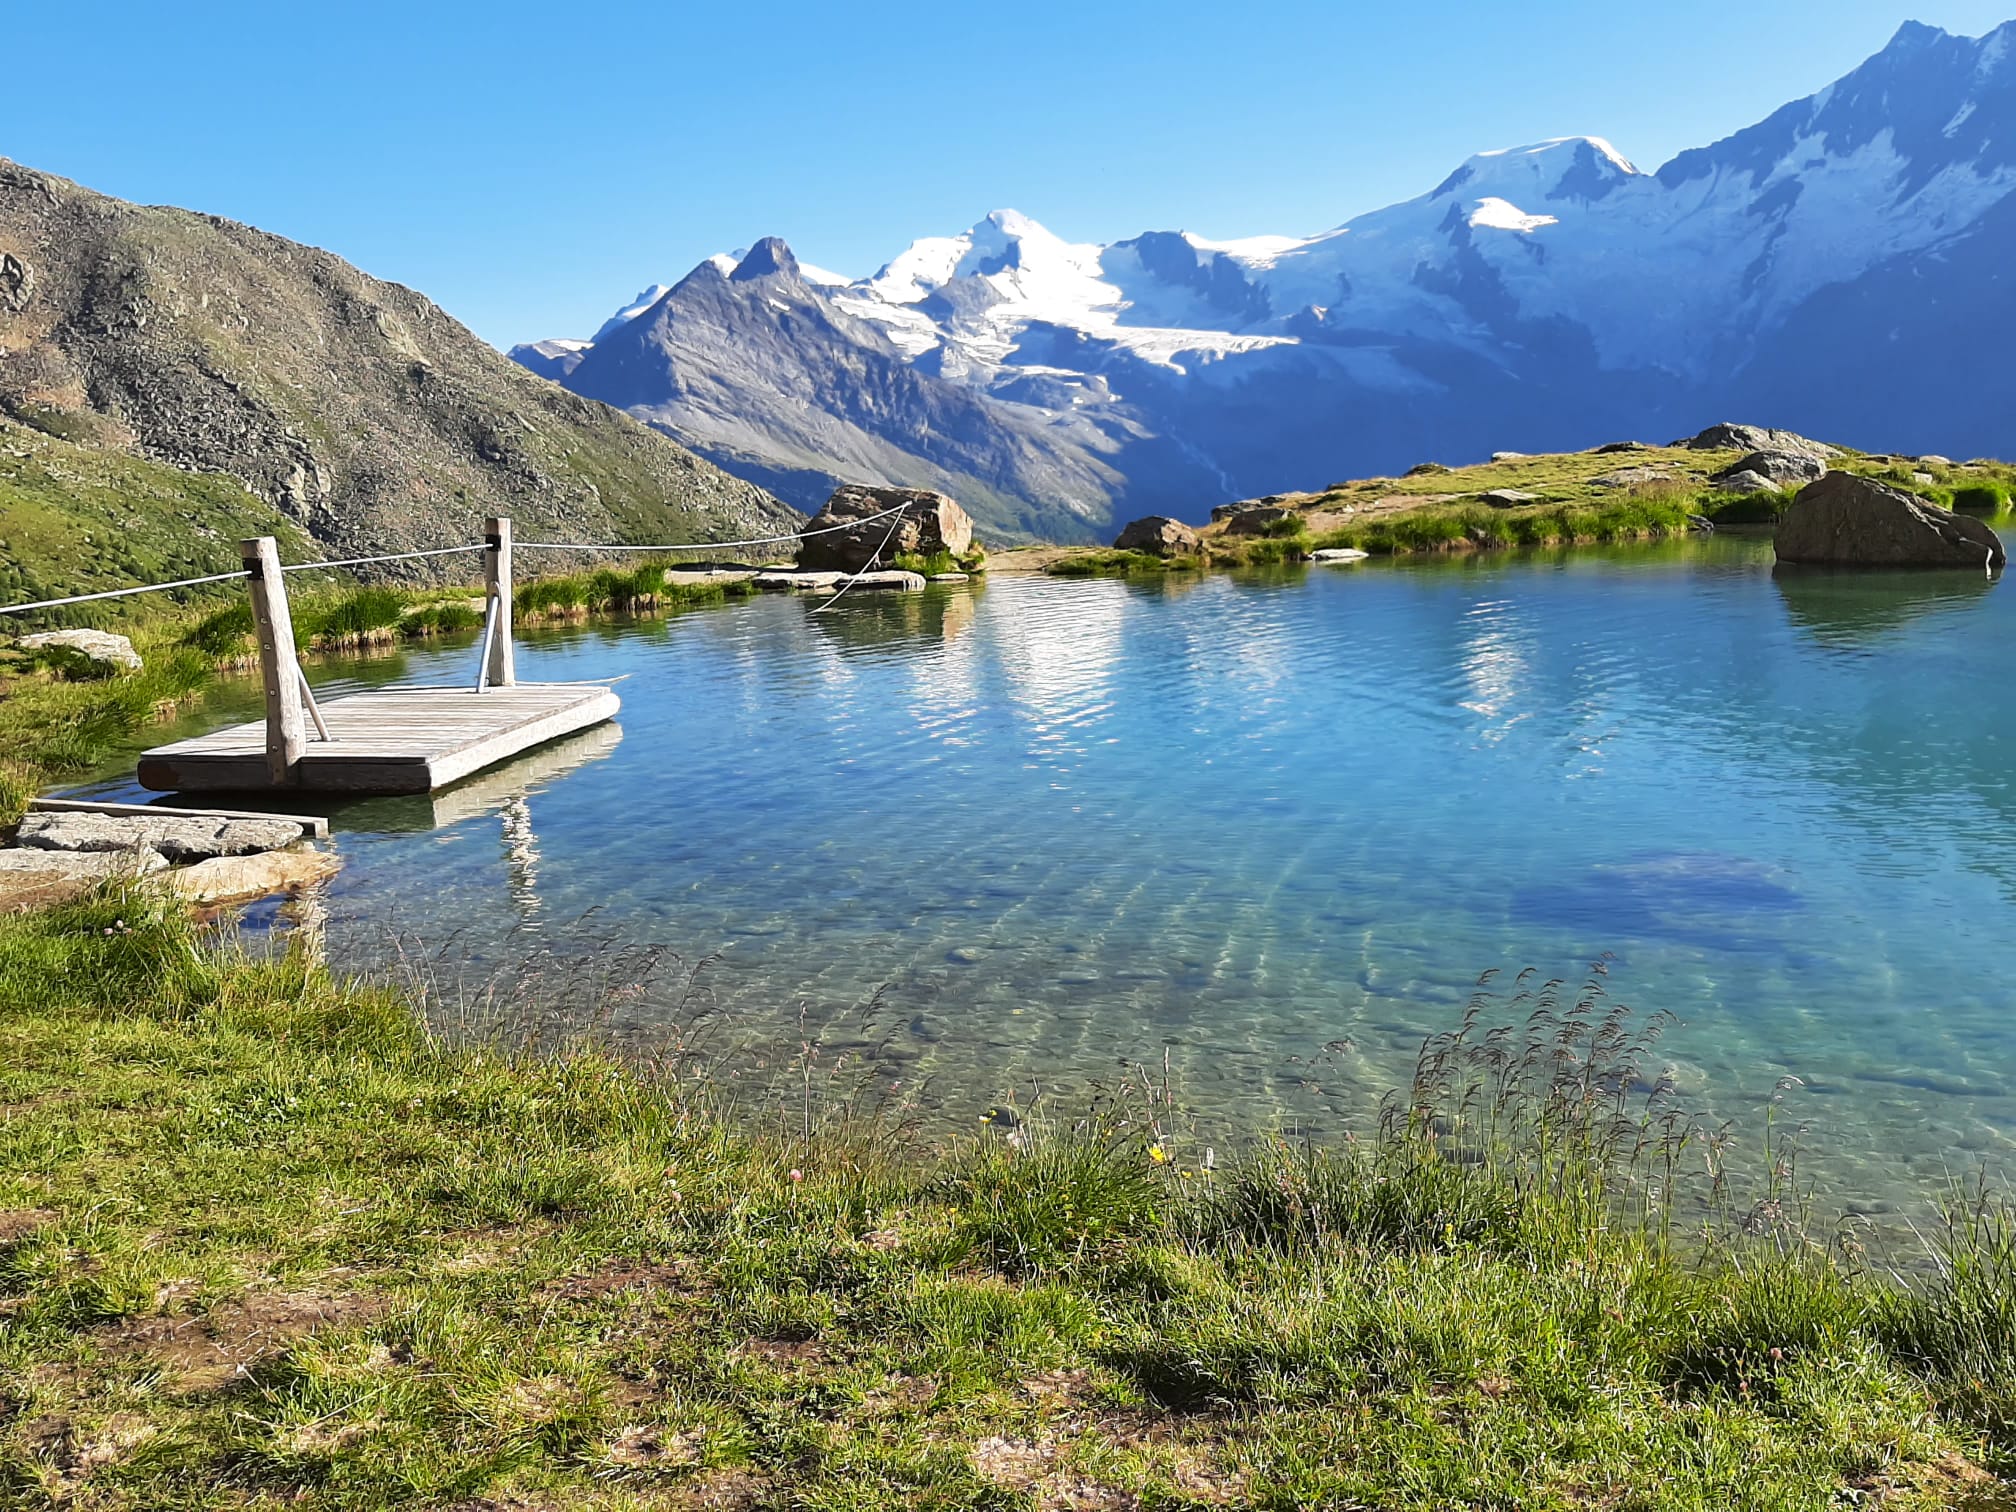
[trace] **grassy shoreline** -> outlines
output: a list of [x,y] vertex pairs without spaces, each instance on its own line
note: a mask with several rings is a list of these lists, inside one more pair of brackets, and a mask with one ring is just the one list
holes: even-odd
[[[1413,1091],[1360,1143],[1323,1151],[1275,1139],[1235,1153],[1193,1149],[1152,1089],[1069,1126],[1000,1120],[932,1152],[835,1106],[787,1132],[737,1123],[690,1063],[618,1063],[588,1047],[536,1055],[436,1039],[398,996],[337,978],[300,955],[258,960],[201,941],[180,911],[144,893],[116,891],[0,926],[0,1501],[24,1507],[921,1507],[1771,1508],[1989,1506],[2016,1447],[2016,1246],[2003,1205],[1973,1207],[1932,1272],[1905,1284],[1789,1216],[1775,1177],[1736,1197],[1727,1170],[1673,1223],[1676,1174],[1704,1154],[1616,1077],[1637,1046],[1596,995],[1548,1002],[1543,1035],[1511,1044],[1471,1027],[1431,1043]],[[1575,1048],[1582,1070],[1561,1074],[1554,1044]]]

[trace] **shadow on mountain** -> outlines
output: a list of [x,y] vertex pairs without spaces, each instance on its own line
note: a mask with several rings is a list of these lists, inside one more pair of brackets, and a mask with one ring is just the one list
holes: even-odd
[[1866,649],[1901,629],[1930,617],[1959,612],[1973,605],[1996,583],[1979,570],[1931,571],[1825,568],[1778,563],[1772,576],[1792,622],[1826,647],[1845,650]]

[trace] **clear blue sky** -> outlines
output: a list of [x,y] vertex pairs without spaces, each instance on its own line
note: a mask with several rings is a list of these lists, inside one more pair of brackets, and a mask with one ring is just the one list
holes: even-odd
[[955,233],[995,207],[1017,207],[1071,239],[1104,241],[1158,228],[1222,236],[1310,232],[1430,187],[1473,150],[1574,133],[1605,135],[1644,168],[1744,125],[1850,69],[1910,18],[1977,35],[2016,14],[2016,0],[1717,0],[1647,5],[1608,0],[1156,3],[806,4],[383,3],[13,5],[6,21],[7,80],[0,90],[0,154],[126,198],[205,209],[333,250],[375,274],[420,288],[492,342],[586,333],[642,284],[676,279],[706,255],[779,233],[809,262],[865,274],[919,235]]

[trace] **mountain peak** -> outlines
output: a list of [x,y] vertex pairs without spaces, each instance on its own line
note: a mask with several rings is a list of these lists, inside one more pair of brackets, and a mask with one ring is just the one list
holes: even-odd
[[795,279],[800,275],[799,265],[789,246],[779,237],[766,236],[754,244],[729,276],[732,282],[744,282],[767,276],[780,276]]
[[1603,137],[1571,136],[1474,154],[1431,193],[1430,199],[1461,191],[1466,199],[1499,198],[1519,205],[1530,200],[1601,199],[1626,180],[1642,176],[1641,171]]
[[1913,19],[1908,19],[1903,22],[1886,47],[1885,51],[1925,46],[1947,38],[1949,34],[1942,29]]

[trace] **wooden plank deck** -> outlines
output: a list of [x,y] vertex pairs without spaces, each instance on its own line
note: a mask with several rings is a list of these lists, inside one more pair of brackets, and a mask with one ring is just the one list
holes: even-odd
[[[608,686],[575,684],[516,684],[479,692],[466,688],[403,688],[369,691],[330,699],[321,706],[331,739],[325,742],[309,736],[289,790],[369,794],[429,793],[525,750],[613,718],[621,704]],[[146,751],[139,761],[138,780],[149,789],[174,792],[270,790],[264,719]]]

